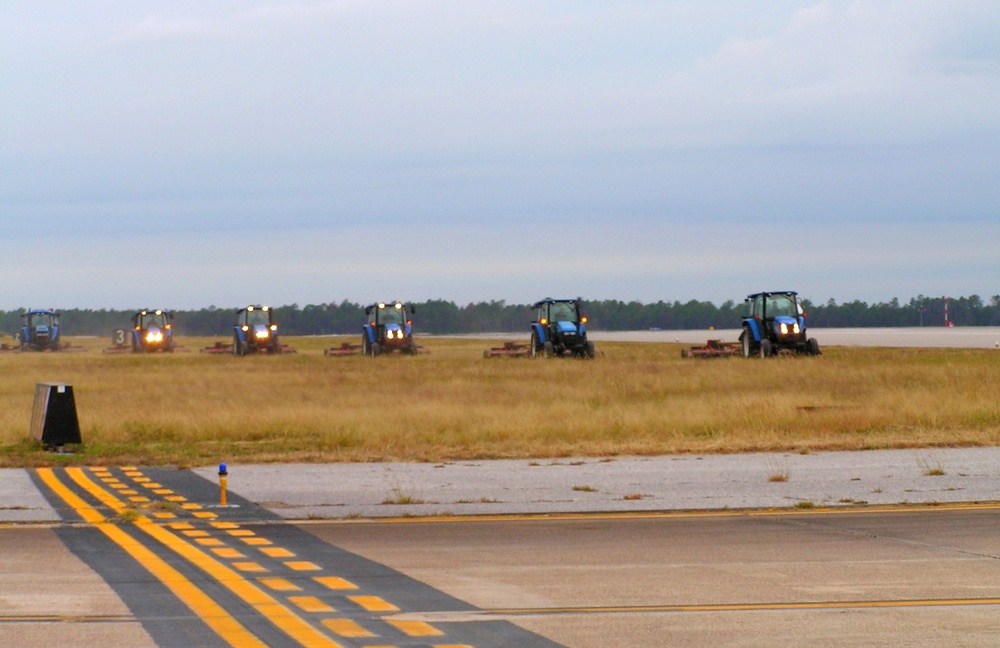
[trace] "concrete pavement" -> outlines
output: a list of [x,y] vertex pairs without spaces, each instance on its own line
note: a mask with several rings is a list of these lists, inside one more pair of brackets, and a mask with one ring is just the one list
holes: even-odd
[[[287,519],[323,519],[436,515],[536,514],[611,511],[710,510],[834,506],[993,501],[1000,500],[1000,448],[960,448],[795,454],[791,453],[482,461],[463,461],[434,464],[396,463],[342,464],[283,464],[229,465],[229,490]],[[56,522],[60,516],[38,492],[25,469],[0,469],[0,522]],[[196,468],[193,472],[212,482],[218,482],[216,466]]]

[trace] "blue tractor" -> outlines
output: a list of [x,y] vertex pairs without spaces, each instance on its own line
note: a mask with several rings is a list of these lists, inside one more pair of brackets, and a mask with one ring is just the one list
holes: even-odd
[[42,351],[48,350],[59,351],[62,347],[59,322],[60,314],[51,309],[46,310],[40,309],[28,309],[22,316],[22,326],[19,336],[20,348],[23,352],[27,350]]
[[548,357],[568,354],[583,358],[593,358],[595,354],[594,344],[587,339],[586,327],[587,317],[583,315],[580,299],[554,299],[548,298],[534,304],[535,318],[531,325],[531,338],[529,346],[529,355],[534,358],[541,353]]
[[160,351],[173,352],[175,348],[172,327],[173,314],[159,309],[144,309],[134,314],[132,318],[133,325],[132,336],[132,352],[151,352]]
[[379,302],[365,307],[366,319],[362,334],[362,351],[364,355],[377,356],[384,352],[398,350],[403,353],[416,354],[418,347],[413,338],[412,321],[411,315],[415,313],[415,306],[397,301],[395,302]]
[[278,327],[273,318],[272,311],[268,306],[251,305],[236,311],[237,319],[234,329],[233,348],[233,355],[243,356],[253,353],[266,353],[270,354],[281,353],[282,349],[277,332]]
[[820,349],[817,340],[807,336],[804,312],[794,291],[777,291],[752,294],[745,299],[747,307],[746,314],[743,319],[740,340],[744,357],[758,356],[764,358],[783,352],[813,355],[820,355]]

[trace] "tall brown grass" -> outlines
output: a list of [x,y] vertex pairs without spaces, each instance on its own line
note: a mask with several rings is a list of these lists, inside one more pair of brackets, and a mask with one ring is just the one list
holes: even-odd
[[[828,348],[820,358],[682,360],[679,344],[600,344],[604,356],[592,361],[569,359],[483,359],[484,340],[426,338],[420,341],[431,353],[414,357],[324,357],[321,350],[347,339],[302,338],[290,340],[299,354],[240,358],[196,353],[208,339],[181,340],[194,351],[163,355],[103,355],[101,340],[73,340],[89,348],[88,353],[0,353],[0,465],[41,465],[55,461],[192,465],[223,461],[440,461],[477,458],[595,456],[987,445],[1000,444],[1000,352],[988,350]],[[72,458],[53,457],[27,441],[35,382],[62,381],[73,384],[84,444]]]

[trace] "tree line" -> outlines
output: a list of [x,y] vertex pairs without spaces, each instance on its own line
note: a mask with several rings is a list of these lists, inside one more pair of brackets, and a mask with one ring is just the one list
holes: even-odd
[[[729,300],[719,305],[704,301],[642,303],[613,300],[583,301],[590,329],[611,331],[656,329],[683,330],[738,328],[745,304]],[[945,298],[920,295],[904,303],[895,298],[890,301],[871,304],[857,300],[838,304],[833,298],[821,305],[807,300],[802,302],[810,327],[896,327],[943,326],[945,321]],[[415,302],[414,326],[417,333],[448,334],[507,332],[525,332],[534,315],[529,304],[509,304],[501,300],[460,305],[443,299]],[[274,315],[284,335],[358,334],[365,317],[363,305],[346,301],[302,306],[294,304],[274,308]],[[64,335],[110,336],[113,329],[130,327],[133,310],[66,309],[61,311]],[[237,309],[211,306],[197,310],[174,311],[176,332],[180,335],[227,337],[231,332]],[[987,303],[977,295],[948,299],[948,318],[955,326],[1000,326],[1000,295],[993,295]],[[22,309],[0,312],[0,329],[10,337],[20,329]]]

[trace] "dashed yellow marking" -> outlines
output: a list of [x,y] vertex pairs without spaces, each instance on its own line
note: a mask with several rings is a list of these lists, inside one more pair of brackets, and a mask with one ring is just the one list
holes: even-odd
[[194,512],[193,515],[194,517],[204,519],[213,519],[217,517],[216,513],[207,512],[201,511],[203,512]]
[[[300,617],[290,608],[284,605],[225,565],[217,561],[188,542],[159,525],[151,524],[147,517],[139,516],[135,528],[141,530],[203,571],[210,577],[228,589],[296,641],[303,645],[320,647],[341,648],[339,644]],[[86,477],[82,470],[75,468],[66,468],[67,475],[104,504],[119,514],[126,510],[123,504]],[[247,645],[244,641],[233,645]],[[262,645],[253,638],[256,645]]]
[[132,480],[138,483],[142,483],[151,482],[151,479],[147,477],[137,477]]
[[464,644],[434,644],[431,648],[473,648],[472,646]]
[[155,489],[154,488],[153,493],[159,495],[169,495],[173,493],[174,492],[170,489]]
[[92,524],[142,565],[222,638],[232,646],[251,646],[266,648],[265,644],[247,630],[221,606],[203,592],[183,575],[116,525],[103,523],[107,520],[59,481],[51,469],[42,468],[37,470],[40,478],[87,522]]
[[378,612],[399,611],[399,608],[378,596],[370,595],[356,595],[346,597],[369,612]]
[[187,510],[199,510],[203,507],[201,505],[194,503],[184,503],[180,505],[182,509]]
[[137,491],[132,489],[128,489],[126,490],[121,490],[119,494],[124,495],[136,495]]
[[228,534],[235,537],[247,537],[256,535],[254,531],[248,530],[243,530],[238,529],[232,530],[227,531]]
[[[185,523],[187,526],[187,530],[182,531],[183,535],[190,537],[206,537],[210,535],[208,531],[203,530],[191,529],[190,523]],[[172,527],[175,528],[181,528],[179,527]]]
[[232,567],[241,571],[248,572],[267,572],[268,570],[256,562],[248,561],[243,562],[236,562],[232,563]]
[[117,490],[128,489],[128,485],[118,482],[113,483],[109,481],[108,484],[111,488],[113,488]]
[[339,618],[337,619],[325,619],[320,622],[332,632],[338,636],[350,638],[371,637],[375,635],[361,626],[353,620],[345,618]]
[[196,538],[195,542],[202,546],[215,547],[224,546],[224,542],[222,540],[215,538]]
[[215,554],[222,558],[231,559],[242,558],[247,557],[242,553],[235,549],[231,548],[217,548],[210,550]]
[[174,502],[182,502],[186,501],[187,498],[183,496],[174,495],[172,496],[165,497],[166,502],[167,501]]
[[[141,482],[144,487],[151,489],[158,489],[163,488],[161,484],[149,481]],[[140,482],[140,480],[136,480],[134,481]]]
[[239,527],[238,523],[228,522],[213,522],[209,524],[216,529],[235,529]]
[[241,541],[250,546],[261,546],[270,545],[273,543],[269,540],[264,538],[254,537],[247,537],[243,538],[240,538]]
[[273,590],[286,592],[295,591],[301,591],[302,588],[286,579],[274,577],[263,577],[258,579],[257,581]]
[[409,636],[415,637],[432,636],[440,636],[445,634],[436,628],[425,622],[421,621],[408,620],[386,619],[386,621]]
[[165,512],[153,512],[152,516],[158,519],[175,519],[176,517],[175,513]]
[[314,577],[313,580],[326,587],[333,590],[354,590],[359,589],[357,585],[340,577],[330,576],[323,576],[319,577]]
[[177,530],[184,530],[193,529],[192,523],[186,522],[175,522],[177,523],[172,523],[168,525],[168,527]]
[[275,558],[286,558],[295,557],[294,553],[286,549],[277,547],[265,547],[260,549],[261,552],[270,557]]
[[132,496],[134,497],[129,497],[129,500],[133,502],[150,502],[149,498],[142,496]]
[[316,613],[327,613],[336,611],[333,607],[315,596],[290,596],[289,601],[296,605],[305,612]]
[[314,563],[307,561],[288,561],[283,563],[289,568],[295,571],[317,571],[321,569],[319,566]]

